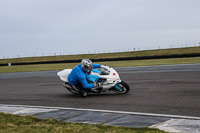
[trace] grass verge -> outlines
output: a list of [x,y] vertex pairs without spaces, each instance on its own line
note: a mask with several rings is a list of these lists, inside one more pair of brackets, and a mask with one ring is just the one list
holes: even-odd
[[153,50],[135,51],[126,52],[110,53],[92,54],[71,55],[64,55],[40,57],[30,57],[20,58],[4,59],[0,59],[0,64],[17,63],[37,62],[48,61],[55,61],[72,60],[82,59],[86,58],[91,59],[110,58],[114,58],[131,57],[139,57],[150,56],[167,55],[172,55],[176,54],[178,55],[185,54],[189,54],[200,53],[200,47],[188,47],[186,48],[179,48],[165,49]]
[[[200,63],[200,57],[193,57],[189,58],[179,58],[161,59],[141,60],[137,60],[121,61],[100,62],[95,62],[101,64],[106,64],[112,67],[122,67],[139,66],[143,66],[158,65],[162,65],[179,64],[185,64],[196,63]],[[60,70],[70,68],[72,68],[78,64],[80,63],[64,63],[62,64],[49,64],[33,65],[9,66],[1,66],[0,69],[0,73],[18,72],[36,71],[41,71],[56,70]]]
[[41,119],[31,116],[20,116],[9,114],[0,113],[0,133],[25,133],[29,132],[34,133],[80,133],[89,133],[87,132],[96,133],[166,133],[163,131],[161,131],[157,129],[145,128],[133,128],[123,127],[109,126],[98,124],[92,124],[90,125],[86,124],[72,123],[68,123],[60,121],[53,119]]

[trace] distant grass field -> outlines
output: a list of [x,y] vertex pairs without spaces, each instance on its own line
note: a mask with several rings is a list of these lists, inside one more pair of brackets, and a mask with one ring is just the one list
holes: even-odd
[[[200,57],[194,57],[190,58],[179,58],[161,59],[141,60],[136,60],[122,61],[118,61],[100,62],[93,62],[96,63],[103,64],[107,64],[108,66],[115,67],[122,67],[139,66],[143,66],[158,65],[162,65],[179,64],[185,64],[196,63],[200,63]],[[32,65],[28,65],[10,66],[1,66],[0,69],[0,73],[18,72],[36,71],[41,71],[56,70],[60,70],[70,68],[72,68],[78,64],[80,63],[61,63],[59,64],[50,64]]]
[[[87,58],[91,59],[108,58],[130,57],[137,57],[148,56],[163,55],[184,54],[189,54],[200,53],[200,47],[190,47],[188,48],[180,48],[168,49],[152,50],[129,52],[114,53],[94,54],[74,55],[53,56],[39,57],[16,58],[10,59],[0,59],[0,64],[13,63],[22,63],[30,62],[51,61],[55,61],[70,60]],[[200,63],[200,57],[193,57],[189,58],[179,58],[159,59],[138,60],[118,61],[97,62],[96,63],[102,64],[106,64],[112,67],[120,67],[139,66],[160,65],[179,64]],[[59,70],[70,68],[72,68],[78,64],[80,63],[60,63],[58,64],[48,64],[32,65],[28,65],[8,66],[0,66],[0,73],[18,72],[37,71]]]
[[71,55],[52,56],[36,57],[17,58],[7,59],[0,59],[0,64],[15,63],[22,63],[33,62],[50,61],[55,61],[72,60],[82,59],[84,58],[93,59],[108,58],[112,58],[129,57],[139,57],[148,56],[165,55],[183,54],[189,54],[200,53],[200,47],[190,47],[186,48],[180,48],[166,49],[154,50],[136,51],[125,52],[113,53],[92,54]]
[[145,128],[133,128],[123,127],[109,126],[98,124],[88,124],[72,123],[68,123],[60,121],[53,119],[39,119],[35,117],[29,116],[19,116],[10,114],[6,114],[0,113],[0,133],[164,133],[166,132],[157,129]]

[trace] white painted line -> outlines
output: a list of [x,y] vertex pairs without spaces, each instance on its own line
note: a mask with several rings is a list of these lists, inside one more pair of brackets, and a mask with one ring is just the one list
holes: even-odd
[[163,130],[169,132],[180,132],[187,133],[185,132],[190,133],[199,133],[200,131],[200,121],[198,120],[181,119],[180,119],[172,119],[168,121],[156,126],[153,127],[155,128],[159,128],[157,129]]
[[150,126],[150,128],[155,128],[159,126],[164,124],[173,120],[173,118],[169,120],[164,122],[160,123]]
[[12,114],[21,115],[28,115],[26,114],[31,115],[32,115],[36,113],[43,113],[53,111],[59,110],[57,109],[51,109],[37,108],[25,108],[25,109],[13,112]]
[[[90,109],[74,108],[58,107],[42,106],[38,106],[22,105],[6,105],[9,107],[19,107],[34,108],[52,109],[57,109],[70,110],[85,111],[99,112],[112,113],[126,114],[133,115],[147,116],[162,117],[174,118],[181,119],[187,119],[196,120],[200,120],[200,117],[187,116],[175,115],[160,114],[148,113],[133,112],[121,111],[106,110]],[[0,105],[4,105],[4,106],[7,104],[0,104]]]
[[175,119],[171,119],[165,122],[161,123],[151,126],[149,127],[152,128],[157,128],[164,131],[172,133],[173,132],[177,133],[180,132],[182,132],[172,127],[167,125],[167,123],[169,123]]

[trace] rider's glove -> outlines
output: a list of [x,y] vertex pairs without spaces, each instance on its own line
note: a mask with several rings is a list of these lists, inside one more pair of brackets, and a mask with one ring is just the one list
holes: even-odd
[[100,65],[100,68],[102,68],[106,70],[110,69],[109,68],[109,66],[105,65]]
[[109,67],[109,66],[105,64],[106,65],[102,65],[101,63],[100,68]]
[[110,71],[109,70],[109,66],[105,65],[100,65],[101,69],[102,70],[100,70],[103,75],[109,75]]
[[97,83],[95,81],[93,84],[93,88],[97,87]]
[[102,83],[96,82],[94,82],[93,85],[94,88],[98,88],[102,86]]

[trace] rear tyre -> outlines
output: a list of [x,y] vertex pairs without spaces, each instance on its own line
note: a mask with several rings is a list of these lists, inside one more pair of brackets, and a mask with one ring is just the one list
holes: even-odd
[[70,84],[66,82],[63,86],[70,92],[74,94],[78,94],[78,90],[77,90],[70,85]]
[[75,89],[71,88],[66,88],[67,90],[74,94],[78,94],[78,93]]
[[113,87],[113,92],[120,94],[125,94],[129,92],[130,88],[128,84],[124,81],[122,81],[116,85],[119,87],[119,90],[117,90],[114,88]]

